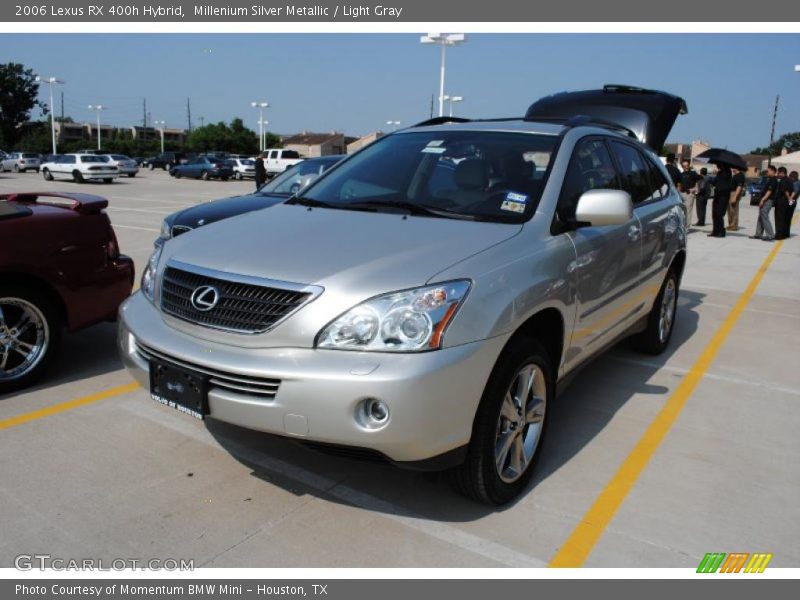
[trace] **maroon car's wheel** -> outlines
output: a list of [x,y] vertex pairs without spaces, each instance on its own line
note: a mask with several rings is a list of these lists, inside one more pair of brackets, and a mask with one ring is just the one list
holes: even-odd
[[45,371],[51,363],[61,339],[61,322],[58,308],[48,295],[36,289],[14,284],[0,285],[0,394],[27,386],[35,382]]

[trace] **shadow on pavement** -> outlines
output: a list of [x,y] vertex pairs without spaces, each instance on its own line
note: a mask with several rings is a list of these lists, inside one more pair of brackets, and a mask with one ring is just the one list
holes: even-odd
[[[252,470],[253,476],[298,495],[308,495],[377,512],[447,522],[469,522],[509,508],[514,504],[498,509],[479,505],[459,495],[450,485],[446,474],[405,471],[386,464],[336,457],[320,453],[285,438],[252,431],[209,419],[206,428],[220,445],[235,458]],[[620,409],[633,399],[638,402],[663,400],[670,390],[666,386],[648,383],[658,370],[698,329],[698,313],[696,309],[702,302],[704,294],[682,291],[675,327],[669,349],[658,357],[648,356],[642,363],[634,365],[614,359],[639,357],[625,340],[585,367],[552,406],[546,443],[532,483],[519,500],[536,493],[536,486],[564,465],[598,435]]]

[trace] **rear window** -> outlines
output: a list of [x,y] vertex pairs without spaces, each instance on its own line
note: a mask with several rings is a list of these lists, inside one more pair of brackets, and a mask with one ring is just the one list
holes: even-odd
[[284,150],[282,154],[282,158],[287,159],[299,159],[300,157],[299,153],[295,151],[289,150]]
[[39,155],[34,153],[24,153],[20,156],[22,156],[22,158],[39,158]]
[[129,157],[128,157],[124,155],[111,155],[111,158],[118,161],[129,160],[130,160]]
[[109,162],[108,157],[99,156],[93,155],[81,155],[81,163],[104,163]]

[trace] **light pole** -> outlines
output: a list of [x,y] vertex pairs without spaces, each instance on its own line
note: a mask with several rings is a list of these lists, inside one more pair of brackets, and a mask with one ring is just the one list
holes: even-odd
[[426,36],[422,36],[419,41],[423,44],[439,44],[441,48],[440,87],[439,96],[439,117],[443,116],[444,112],[444,96],[445,82],[446,60],[446,50],[447,46],[456,46],[462,43],[467,39],[464,33],[452,33],[448,34],[436,33],[430,33]]
[[50,101],[49,106],[51,118],[52,153],[56,155],[56,139],[54,121],[53,92],[53,84],[63,84],[66,82],[55,77],[43,78],[39,76],[35,76],[35,81],[49,84]]
[[453,115],[453,104],[464,100],[463,96],[456,96],[444,95],[444,99],[449,101],[449,116],[452,117]]
[[154,125],[161,126],[160,130],[161,136],[161,153],[164,154],[165,150],[165,133],[166,121],[154,121]]
[[800,64],[796,65],[795,64],[794,71],[796,72],[800,72]]
[[100,112],[108,107],[101,105],[92,105],[88,105],[88,109],[96,112],[97,136],[97,149],[100,150],[101,148],[101,141],[100,118]]
[[260,143],[262,150],[266,150],[266,138],[267,132],[266,128],[269,124],[269,121],[261,119],[259,121],[260,126],[263,128],[261,134],[261,139]]
[[402,122],[394,120],[389,120],[385,122],[387,123],[385,124],[393,126],[391,127],[394,132],[399,125]]
[[263,109],[269,107],[269,102],[251,102],[251,107],[259,109],[259,129],[260,151],[264,151],[264,144],[263,121]]

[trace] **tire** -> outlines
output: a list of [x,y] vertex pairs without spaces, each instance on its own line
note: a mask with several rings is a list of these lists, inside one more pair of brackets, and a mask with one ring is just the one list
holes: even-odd
[[44,168],[42,172],[43,176],[43,178],[47,181],[53,181],[53,176],[48,169]]
[[206,181],[209,179],[209,175],[207,171],[205,170],[203,170],[200,175],[200,178],[205,181]]
[[155,168],[155,165],[151,163],[150,165],[149,163],[149,168],[152,172]]
[[165,171],[169,171],[171,170],[173,165],[171,163],[167,162],[163,167],[163,168]]
[[[487,384],[476,414],[466,461],[451,472],[455,484],[464,495],[484,504],[498,506],[512,501],[526,488],[533,474],[546,433],[548,409],[554,396],[553,372],[550,358],[542,345],[534,339],[520,336],[513,339],[499,357]],[[502,440],[509,440],[507,444],[497,445]],[[528,419],[523,417],[527,411]]]
[[13,167],[13,172],[18,174],[19,172],[20,174],[20,169],[18,165],[16,163]]
[[172,170],[174,171],[170,171],[170,175],[177,179],[179,179],[182,177],[181,173],[177,170]]
[[134,178],[136,175],[136,173],[130,173],[126,175],[130,178]]
[[74,170],[72,174],[73,176],[73,180],[77,183],[84,183],[84,179],[82,175],[79,170]]
[[230,178],[226,176],[224,177],[220,177],[221,181],[228,181],[229,179]]
[[40,173],[40,168],[39,168],[35,169],[35,170],[37,174]]
[[2,308],[3,320],[0,320],[0,366],[0,395],[30,385],[42,376],[50,365],[59,347],[62,334],[62,325],[59,308],[48,295],[34,288],[14,283],[0,285],[0,308]]
[[631,337],[631,343],[634,349],[642,353],[653,355],[661,354],[667,347],[672,334],[677,313],[677,301],[679,290],[679,284],[677,274],[671,267],[667,274],[647,320],[647,326],[645,330]]
[[107,184],[111,184],[113,182],[113,178],[104,178],[103,181]]
[[234,179],[239,180],[243,179],[242,178],[242,175],[240,171],[239,173],[238,171],[234,173]]

